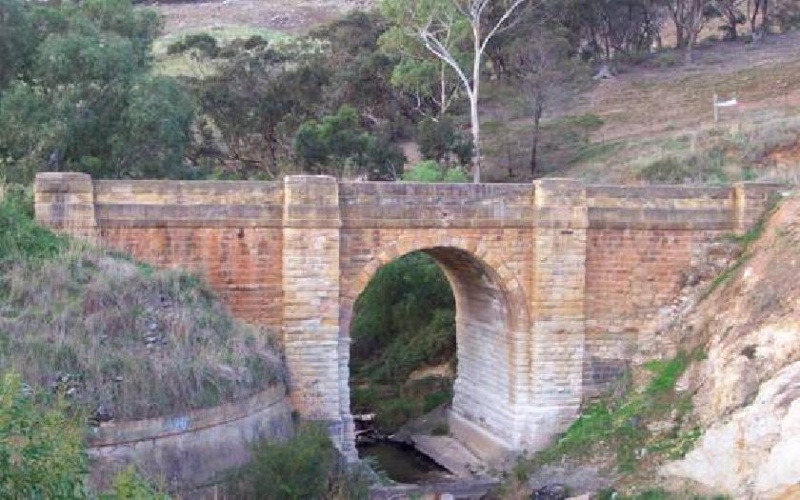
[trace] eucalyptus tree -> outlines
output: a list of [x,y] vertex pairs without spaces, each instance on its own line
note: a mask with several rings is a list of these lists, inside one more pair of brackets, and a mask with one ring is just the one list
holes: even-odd
[[[11,69],[8,74],[0,70],[9,83],[0,96],[0,154],[4,159],[0,175],[14,181],[28,182],[37,170],[68,168],[106,177],[155,177],[180,175],[184,151],[190,141],[189,132],[195,107],[174,79],[150,75],[151,47],[161,22],[157,12],[147,9],[134,9],[128,0],[85,0],[81,2],[33,4],[20,0],[0,0],[0,40],[17,39],[11,52],[0,51],[0,64]],[[18,51],[19,33],[27,33],[26,46]],[[15,22],[13,31],[5,29],[4,20]]]
[[[473,182],[479,183],[481,178],[480,161],[480,135],[479,106],[481,75],[484,55],[492,38],[507,27],[528,0],[382,0],[381,11],[385,17],[413,38],[437,58],[449,66],[455,73],[470,102],[470,119],[474,150],[472,170]],[[463,59],[456,49],[455,42],[465,37],[471,41]]]
[[532,121],[531,150],[529,161],[530,175],[535,178],[539,175],[539,165],[538,150],[541,118],[548,103],[558,97],[567,98],[588,81],[588,67],[580,59],[572,57],[572,47],[568,38],[568,34],[564,28],[555,24],[541,22],[533,26],[527,39],[513,43],[510,49],[509,70],[523,92],[523,98],[528,107]]

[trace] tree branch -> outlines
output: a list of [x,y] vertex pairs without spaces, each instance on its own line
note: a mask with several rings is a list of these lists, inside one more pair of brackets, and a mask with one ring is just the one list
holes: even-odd
[[[488,43],[491,39],[498,31],[505,22],[511,15],[516,8],[527,0],[515,0],[514,2],[506,11],[501,17],[500,19],[489,32],[486,36],[481,44],[480,48],[480,52],[483,53]],[[485,8],[485,2],[484,5]]]

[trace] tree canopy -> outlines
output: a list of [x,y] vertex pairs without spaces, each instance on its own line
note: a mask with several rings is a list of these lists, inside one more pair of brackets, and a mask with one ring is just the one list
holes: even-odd
[[87,172],[100,177],[169,177],[177,174],[190,138],[190,128],[194,115],[194,103],[174,79],[150,75],[151,45],[160,28],[160,18],[151,10],[134,8],[127,0],[87,0],[79,3],[33,4],[19,0],[2,0],[0,11],[7,10],[10,16],[2,16],[13,28],[0,33],[0,43],[16,47],[0,57],[9,59],[10,71],[0,70],[0,154],[5,160],[2,175],[12,181],[28,182],[37,171],[67,169]]

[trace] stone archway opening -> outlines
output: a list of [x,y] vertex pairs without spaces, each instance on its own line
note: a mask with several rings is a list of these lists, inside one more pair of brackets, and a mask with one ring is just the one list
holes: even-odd
[[350,328],[350,368],[351,410],[354,415],[374,414],[376,418],[370,421],[371,430],[384,434],[391,434],[408,421],[437,406],[450,401],[455,370],[455,300],[448,280],[433,259],[421,252],[412,252],[380,268],[372,278],[354,305],[353,318]]
[[[406,259],[424,256],[426,261],[435,263],[444,275],[451,290],[455,309],[453,320],[455,354],[453,368],[452,401],[447,413],[447,426],[437,428],[436,433],[445,432],[459,441],[480,458],[492,460],[501,457],[516,445],[515,397],[516,369],[521,364],[520,354],[514,351],[520,328],[512,295],[497,270],[475,254],[465,249],[449,246],[434,246],[413,249],[385,261],[384,265],[372,271],[367,284],[359,292],[359,298],[378,275],[393,263]],[[353,300],[353,314],[344,314],[350,321],[342,325],[342,335],[352,335],[354,325],[361,329],[357,300]],[[344,398],[347,403],[354,402],[352,411],[361,411],[362,394],[357,393],[364,388],[353,384],[349,397]],[[359,356],[361,347],[358,338],[351,338],[351,356]]]

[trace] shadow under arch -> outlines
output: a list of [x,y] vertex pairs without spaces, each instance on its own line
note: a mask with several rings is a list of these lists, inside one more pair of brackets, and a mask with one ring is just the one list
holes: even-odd
[[442,269],[450,284],[456,302],[456,349],[458,362],[452,410],[451,430],[463,441],[474,444],[473,451],[488,458],[515,447],[519,440],[515,418],[515,406],[525,404],[528,392],[524,375],[530,365],[530,318],[524,288],[518,276],[490,251],[473,241],[449,238],[417,240],[410,238],[396,241],[378,250],[370,261],[363,266],[341,297],[340,332],[342,349],[340,370],[341,410],[345,425],[352,425],[350,414],[349,368],[350,329],[355,302],[379,269],[383,266],[413,252],[422,252],[430,256]]

